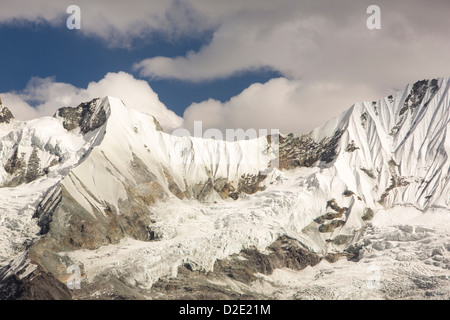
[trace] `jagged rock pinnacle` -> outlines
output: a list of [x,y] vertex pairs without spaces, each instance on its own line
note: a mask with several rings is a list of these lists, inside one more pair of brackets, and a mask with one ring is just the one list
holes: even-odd
[[86,133],[90,131],[94,130],[104,124],[107,118],[106,110],[101,106],[102,99],[97,98],[90,101],[91,102],[82,103],[75,108],[69,107],[64,107],[57,110],[54,116],[59,117],[63,119],[63,125],[65,129],[69,131],[79,127],[82,133]]
[[3,105],[1,98],[1,95],[0,98],[0,123],[10,123],[11,119],[14,119],[14,117],[10,110],[4,106]]

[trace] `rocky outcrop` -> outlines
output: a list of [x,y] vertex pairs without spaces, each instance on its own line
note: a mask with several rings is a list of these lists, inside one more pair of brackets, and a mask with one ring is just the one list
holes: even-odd
[[[304,248],[298,240],[283,236],[267,248],[267,253],[262,253],[254,248],[245,249],[238,253],[215,263],[213,271],[209,272],[194,271],[188,263],[180,267],[176,278],[171,277],[161,279],[153,285],[150,294],[152,298],[177,299],[271,299],[265,296],[250,289],[249,285],[259,279],[260,275],[271,275],[276,268],[289,268],[295,270],[301,270],[309,266],[313,266],[319,263],[323,258]],[[334,257],[336,262],[338,257]],[[237,286],[241,290],[236,290]]]
[[19,149],[20,148],[16,147],[12,155],[6,162],[4,166],[5,171],[11,176],[9,180],[2,185],[8,187],[12,187],[17,186],[25,182],[26,168],[26,162],[24,158],[24,154],[19,155]]
[[14,259],[7,265],[0,269],[0,300],[68,300],[72,299],[71,292],[65,284],[55,278],[53,274],[44,271],[40,265],[31,260],[27,254],[22,254]]
[[360,149],[360,148],[356,146],[354,140],[352,140],[347,146],[345,149],[346,152],[353,152],[359,149]]
[[61,186],[58,184],[52,188],[47,192],[42,201],[38,204],[35,212],[33,218],[37,219],[37,223],[40,228],[40,234],[46,234],[49,230],[51,222],[53,218],[53,213],[60,202],[61,202],[62,196]]
[[393,136],[398,132],[406,118],[408,112],[413,113],[416,108],[422,104],[425,97],[428,91],[430,92],[430,98],[424,104],[425,108],[427,106],[434,97],[434,96],[439,89],[438,81],[436,78],[431,80],[423,80],[415,82],[413,85],[410,92],[406,98],[402,107],[399,112],[399,119],[395,125],[391,130],[390,135]]
[[5,123],[7,124],[11,122],[14,118],[13,114],[10,111],[7,107],[3,106],[1,99],[0,97],[0,124]]
[[[94,210],[94,215],[77,205],[77,201],[71,196],[62,185],[60,191],[56,190],[43,202],[38,206],[44,210],[39,213],[39,220],[41,224],[41,232],[46,232],[44,237],[33,246],[40,248],[41,247],[55,252],[59,251],[74,250],[83,248],[90,249],[95,249],[103,245],[118,243],[123,237],[128,236],[137,240],[148,241],[149,238],[148,227],[151,224],[150,213],[146,207],[145,203],[151,203],[152,197],[148,202],[146,199],[130,197],[128,200],[120,203],[119,208],[120,213],[111,205],[106,205],[103,211]],[[144,201],[142,205],[138,202]]]
[[389,167],[389,171],[391,176],[391,183],[385,190],[381,195],[381,196],[378,202],[382,205],[386,204],[385,203],[386,198],[389,196],[390,192],[396,188],[406,186],[410,183],[409,182],[406,178],[398,175],[398,165],[392,158],[388,163]]
[[254,194],[255,192],[262,191],[266,188],[260,184],[267,178],[267,176],[260,173],[256,174],[258,175],[245,174],[247,175],[242,175],[240,180],[239,181],[238,185],[237,192],[241,193],[250,194]]
[[3,183],[3,187],[13,187],[18,186],[25,183],[29,183],[44,175],[45,175],[45,170],[41,169],[40,159],[38,155],[38,149],[34,147],[30,155],[27,160],[25,153],[19,153],[19,147],[16,147],[10,158],[6,162],[4,166],[5,171],[10,175],[7,180]]
[[0,289],[0,300],[72,300],[72,294],[65,284],[56,279],[51,273],[46,272],[39,268],[38,270],[24,278],[20,278],[20,276],[16,274],[11,275],[9,278],[1,280],[2,286]]
[[308,250],[299,242],[286,236],[282,236],[275,242],[267,248],[268,254],[264,254],[255,249],[245,249],[237,255],[232,256],[225,260],[221,260],[217,261],[214,267],[214,273],[223,274],[231,278],[241,282],[248,283],[255,280],[258,273],[268,275],[272,274],[275,269],[280,268],[289,268],[295,270],[301,270],[309,266],[314,266],[320,262],[322,258]]
[[101,102],[101,98],[98,98],[86,103],[82,103],[75,108],[69,107],[64,107],[57,110],[54,116],[63,119],[63,125],[66,130],[70,131],[80,127],[80,131],[85,134],[98,128],[106,122],[107,118],[106,110],[100,106]]
[[[430,90],[431,94],[430,99],[424,105],[428,105],[429,101],[433,98],[435,93],[439,90],[438,79],[426,80],[417,81],[417,82],[413,84],[410,94],[407,97],[404,103],[404,107],[408,108],[412,111],[419,106],[422,102],[428,90]],[[403,108],[400,112],[400,115],[404,113]]]
[[[208,272],[193,270],[188,262],[179,267],[177,277],[162,278],[155,283],[150,290],[146,291],[130,286],[120,279],[99,277],[93,282],[81,282],[80,288],[76,290],[69,290],[66,284],[67,280],[67,266],[71,263],[56,255],[51,259],[59,266],[50,272],[45,272],[40,263],[30,259],[19,261],[19,267],[10,265],[0,270],[0,299],[36,299],[40,300],[53,299],[114,299],[205,299],[271,299],[251,290],[236,291],[236,286],[246,287],[258,279],[261,274],[270,275],[276,268],[289,268],[295,270],[301,270],[308,266],[313,266],[319,263],[323,258],[306,249],[298,240],[283,236],[267,248],[267,253],[262,253],[255,248],[244,249],[240,253],[216,262],[212,271]],[[30,256],[33,260],[37,253],[35,251]],[[30,272],[26,271],[31,266],[35,269]],[[38,253],[41,257],[45,251]],[[15,272],[10,271],[15,267]],[[328,261],[331,257],[325,257]]]
[[279,140],[279,169],[293,169],[299,167],[310,167],[314,165],[319,161],[329,163],[333,161],[337,154],[337,149],[339,145],[339,141],[342,135],[342,131],[337,130],[331,137],[325,138],[318,142],[316,141],[308,135],[303,135],[297,136],[293,134],[289,134],[286,136],[280,135]]
[[222,199],[225,199],[229,197],[234,199],[235,200],[237,199],[239,195],[236,191],[236,189],[227,179],[223,178],[219,178],[214,181],[214,190],[219,194]]
[[[336,212],[329,212],[314,219],[314,222],[319,225],[317,230],[321,233],[331,233],[336,229],[343,226],[346,221],[346,216],[343,215],[347,213],[348,209],[347,207],[340,207],[334,198],[327,202],[326,209],[330,209]],[[333,242],[331,239],[327,239],[328,242]],[[336,240],[339,242],[341,240]]]
[[153,117],[153,121],[155,125],[155,127],[157,131],[164,132],[164,131],[161,126],[160,124],[154,116]]
[[23,184],[32,182],[39,178],[44,176],[49,173],[51,167],[59,162],[55,159],[53,159],[49,166],[43,168],[41,164],[41,160],[38,154],[40,150],[38,148],[34,147],[27,160],[25,152],[20,152],[19,156],[19,147],[16,147],[10,158],[6,162],[4,166],[5,171],[10,175],[7,179],[2,185],[2,187],[15,187]]
[[364,212],[361,218],[362,218],[363,221],[368,221],[372,220],[375,214],[373,210],[370,208],[366,208],[364,211]]
[[25,182],[28,183],[33,181],[44,174],[44,173],[40,168],[40,159],[38,155],[38,150],[37,148],[33,148],[33,150],[28,161],[27,171],[25,177]]

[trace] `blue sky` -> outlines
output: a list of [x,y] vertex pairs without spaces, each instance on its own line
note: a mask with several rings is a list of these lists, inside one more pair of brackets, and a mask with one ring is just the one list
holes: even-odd
[[[200,47],[208,43],[212,37],[210,31],[195,37],[188,37],[174,41],[165,40],[162,35],[153,35],[150,39],[133,44],[131,48],[109,47],[106,41],[97,37],[89,37],[82,34],[79,30],[53,26],[47,23],[28,23],[24,25],[6,25],[0,26],[0,38],[4,44],[1,52],[0,67],[0,92],[17,91],[23,90],[31,77],[54,77],[55,81],[70,83],[78,87],[86,87],[90,81],[98,81],[104,77],[106,73],[124,71],[139,77],[138,73],[132,69],[133,63],[149,57],[158,56],[176,57],[182,55],[191,50],[197,51]],[[185,109],[194,102],[199,102],[212,98],[223,102],[238,94],[252,83],[259,82],[266,82],[272,78],[281,76],[279,72],[265,69],[245,72],[225,78],[200,82],[192,82],[174,79],[158,79],[148,80],[149,84],[158,95],[161,101],[169,108],[182,116]]]
[[[282,132],[306,133],[347,109],[356,102],[380,99],[418,80],[450,76],[449,52],[450,48],[449,20],[450,2],[446,0],[378,0],[380,29],[368,28],[367,22],[373,18],[368,8],[375,3],[371,0],[278,0],[151,0],[76,0],[34,0],[0,0],[0,91],[3,101],[18,119],[25,120],[53,114],[62,105],[74,105],[100,95],[112,95],[122,99],[129,107],[155,115],[165,128],[184,127],[190,129],[194,121],[202,121],[204,128],[278,129]],[[75,3],[80,8],[81,30],[69,30],[66,25],[68,6]]]

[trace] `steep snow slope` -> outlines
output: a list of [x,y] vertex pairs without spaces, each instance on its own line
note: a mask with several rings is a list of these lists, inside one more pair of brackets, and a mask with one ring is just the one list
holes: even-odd
[[[448,207],[449,201],[449,191],[448,174],[449,170],[448,153],[450,144],[447,135],[449,127],[449,79],[425,80],[406,87],[404,91],[372,103],[367,102],[355,104],[338,122],[346,125],[341,140],[341,151],[334,166],[337,170],[337,175],[343,177],[348,176],[347,183],[350,189],[360,195],[369,206],[376,206],[377,202],[389,207],[398,204],[411,204],[421,209],[435,206]],[[313,135],[323,134],[324,128],[314,130]]]
[[175,196],[182,198],[187,194],[196,197],[201,190],[195,190],[194,185],[206,183],[209,179],[213,182],[220,179],[237,182],[243,174],[255,175],[266,169],[274,156],[268,151],[269,145],[265,136],[253,141],[228,142],[188,137],[173,136],[157,130],[153,117],[126,108],[120,100],[108,96],[103,102],[110,115],[103,129],[104,137],[100,144],[94,148],[86,160],[70,172],[61,185],[89,212],[93,207],[101,211],[107,206],[119,213],[119,202],[127,198],[127,187],[140,189],[139,180],[148,176],[148,183],[153,182],[152,188],[159,192],[155,198],[165,198]]

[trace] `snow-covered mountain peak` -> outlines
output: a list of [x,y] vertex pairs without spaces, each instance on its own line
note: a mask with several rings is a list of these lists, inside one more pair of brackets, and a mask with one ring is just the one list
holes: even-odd
[[424,80],[408,85],[401,91],[377,101],[357,103],[344,113],[311,132],[310,136],[316,141],[320,141],[334,134],[339,137],[339,142],[335,144],[336,156],[331,164],[349,187],[365,200],[368,205],[374,207],[380,204],[389,207],[399,203],[413,205],[421,209],[434,206],[448,206],[449,200],[446,195],[450,191],[447,178],[449,141],[447,137],[450,120],[449,77],[440,79]]
[[9,124],[14,118],[13,114],[10,111],[6,106],[4,106],[0,96],[0,124],[4,123]]
[[96,129],[105,123],[110,113],[109,101],[108,97],[104,98],[98,98],[94,99],[89,102],[81,104],[75,108],[71,107],[64,107],[57,110],[54,117],[60,120],[63,126],[68,132],[77,129],[83,134],[85,134]]
[[450,142],[448,136],[450,117],[449,78],[419,81],[392,95],[377,101],[356,103],[350,109],[306,135],[280,134],[277,141],[268,136],[233,142],[167,134],[162,131],[154,117],[126,107],[121,100],[113,97],[98,98],[73,108],[63,107],[50,117],[4,125],[7,129],[0,143],[2,155],[0,198],[10,211],[1,213],[0,265],[24,250],[28,252],[12,262],[8,270],[22,261],[31,267],[25,270],[44,270],[60,281],[65,281],[67,266],[82,265],[87,285],[117,277],[128,289],[144,292],[161,278],[177,275],[177,270],[183,266],[194,271],[209,271],[222,266],[215,263],[248,248],[262,252],[272,244],[295,240],[297,246],[323,257],[337,257],[356,252],[355,245],[376,214],[399,206],[413,208],[415,213],[438,209],[448,213],[450,203],[449,160]]

